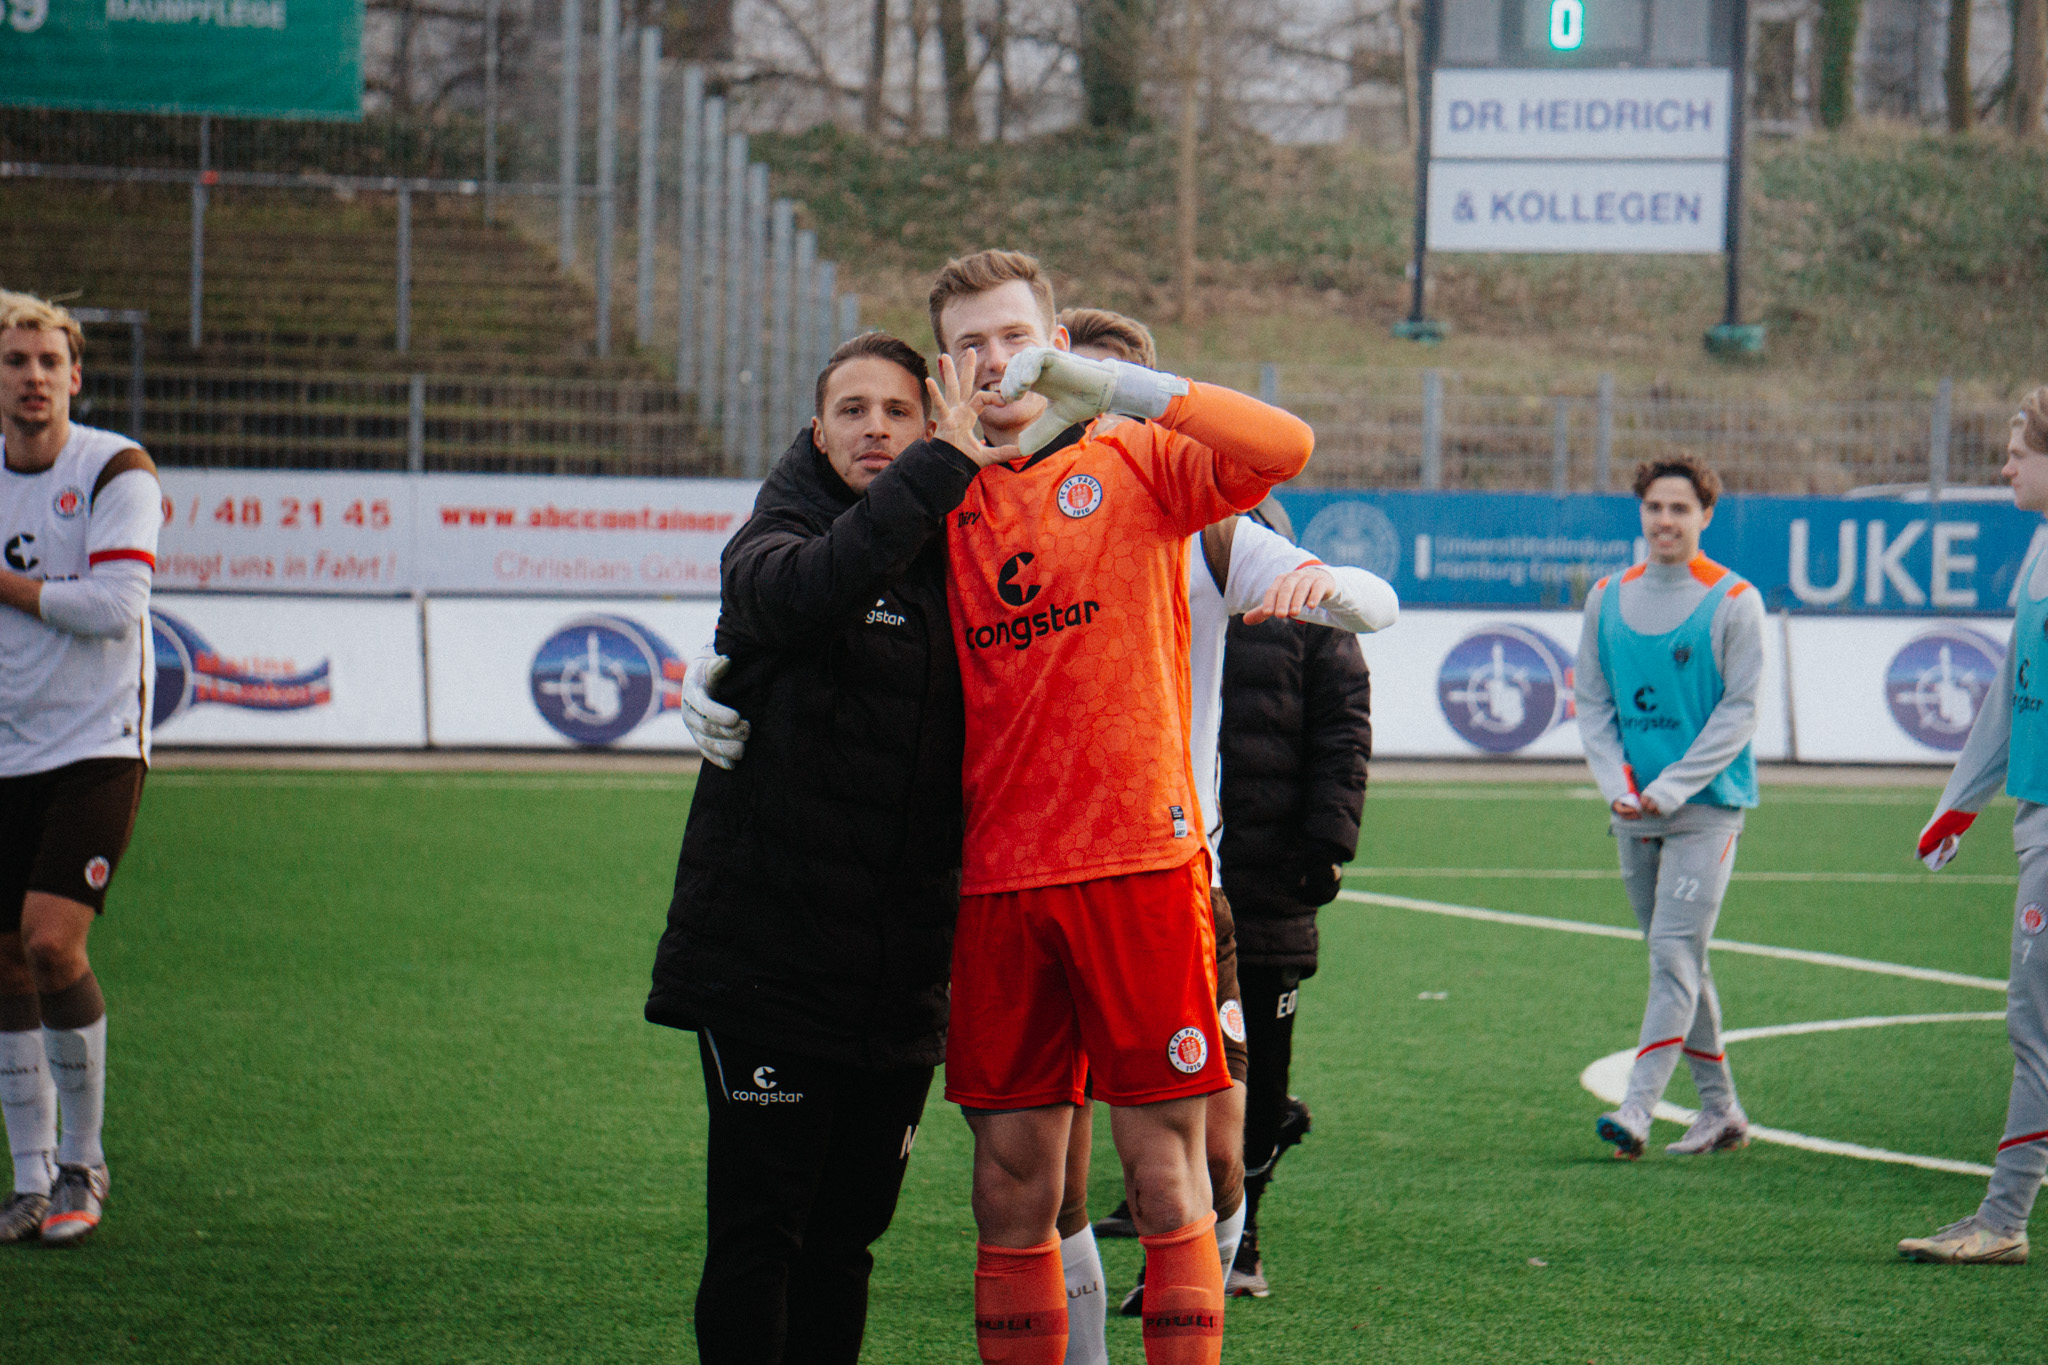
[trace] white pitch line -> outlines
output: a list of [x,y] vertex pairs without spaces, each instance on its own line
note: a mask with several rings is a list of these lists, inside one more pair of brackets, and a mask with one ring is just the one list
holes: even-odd
[[495,791],[611,790],[680,792],[687,778],[658,776],[488,773],[346,772],[274,773],[223,770],[208,772],[180,771],[152,775],[148,788],[209,788],[226,786],[289,789],[396,786],[418,788],[452,788]]
[[[1984,1177],[1994,1173],[1990,1165],[1938,1157],[1898,1152],[1751,1124],[1750,1133],[1755,1140],[1836,1156]],[[1805,1022],[1730,1031],[1723,1035],[1724,1045],[1756,1039],[1911,1024],[2003,1021],[2003,1011],[1878,1017],[1874,1016]],[[1622,1103],[1637,1050],[1629,1048],[1604,1056],[1586,1067],[1580,1077],[1581,1086],[1607,1104]],[[1654,1117],[1688,1126],[1698,1117],[1697,1112],[1661,1100],[1654,1109]]]
[[[1715,951],[1779,959],[1958,986],[2004,992],[2008,986],[2004,980],[1821,952],[1714,938],[1708,946]],[[1610,925],[1529,915],[1349,889],[1338,892],[1338,898],[1356,903],[1377,905],[1487,922],[1638,941],[1642,939],[1640,930]]]
[[[1947,874],[1940,877],[1928,872],[1735,871],[1731,876],[1736,882],[1822,884],[1881,884],[1910,883],[1935,887],[1946,885],[1987,885],[2016,886],[2018,877],[1999,874]],[[1358,877],[1379,877],[1469,879],[1602,881],[1620,880],[1620,869],[1415,867],[1349,867],[1344,875]]]

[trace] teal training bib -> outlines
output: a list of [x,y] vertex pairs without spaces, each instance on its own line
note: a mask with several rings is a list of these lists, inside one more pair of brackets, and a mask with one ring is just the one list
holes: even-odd
[[[1638,790],[1647,788],[1663,770],[1684,756],[1726,691],[1713,653],[1711,625],[1718,606],[1744,580],[1727,572],[1677,628],[1662,635],[1642,635],[1625,625],[1620,608],[1621,576],[1611,579],[1603,595],[1598,626],[1599,659],[1613,695],[1624,753],[1634,773]],[[1753,751],[1748,744],[1734,760],[1688,802],[1731,808],[1751,808],[1759,803]]]
[[2033,556],[2022,566],[2011,649],[2016,653],[2012,697],[2012,718],[2006,790],[2010,796],[2037,803],[2048,803],[2048,712],[2044,712],[2044,699],[2048,694],[2048,599],[2033,599],[2028,592],[2034,568]]

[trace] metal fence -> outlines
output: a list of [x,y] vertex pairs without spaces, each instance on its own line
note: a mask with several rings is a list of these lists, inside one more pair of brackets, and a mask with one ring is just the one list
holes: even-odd
[[1454,371],[1384,370],[1305,365],[1194,364],[1191,373],[1274,401],[1312,424],[1318,448],[1306,480],[1318,486],[1429,489],[1596,491],[1626,488],[1637,462],[1689,450],[1714,465],[1732,491],[1836,495],[1860,487],[1907,484],[1995,485],[2007,438],[2011,405],[1953,402],[1951,381],[1942,380],[1933,399],[1914,401],[1767,401],[1723,396],[1619,391],[1610,375],[1577,394],[1507,395],[1472,391]]
[[[0,159],[0,179],[189,186],[189,272],[183,347],[139,387],[145,404],[129,422],[169,462],[241,464],[259,460],[302,466],[387,467],[420,451],[392,445],[394,423],[458,434],[424,441],[432,467],[594,468],[706,473],[706,464],[754,476],[808,411],[808,383],[837,343],[859,330],[860,300],[839,290],[836,263],[820,259],[815,232],[797,229],[797,204],[771,195],[768,169],[751,158],[747,135],[727,130],[725,100],[707,96],[700,66],[677,71],[671,163],[663,170],[661,32],[650,25],[637,34],[631,337],[651,379],[619,381],[601,407],[649,419],[577,428],[596,445],[579,453],[554,437],[528,436],[501,447],[495,432],[535,430],[520,417],[501,427],[475,420],[481,394],[505,395],[503,386],[432,376],[423,420],[408,396],[420,380],[410,373],[415,287],[414,201],[423,195],[477,200],[485,217],[553,201],[559,269],[580,270],[579,219],[594,205],[596,222],[591,268],[594,355],[613,354],[621,229],[619,214],[619,0],[602,0],[597,157],[590,184],[582,176],[576,138],[565,139],[561,175],[555,183],[214,168],[209,120],[200,119],[191,167],[74,165]],[[331,374],[246,379],[235,365],[208,367],[205,348],[235,339],[208,326],[208,292],[249,285],[209,271],[207,234],[211,196],[222,189],[392,196],[395,205],[389,354],[361,357],[384,374],[352,376],[346,398]],[[668,411],[657,415],[652,374],[673,374]],[[581,410],[600,386],[585,384],[562,402]],[[657,336],[657,315],[672,310],[674,331]],[[716,456],[706,462],[705,433],[715,432]],[[564,98],[564,123],[578,118],[573,98]],[[112,396],[97,384],[88,397],[105,404]],[[131,364],[139,364],[140,333],[129,345]]]

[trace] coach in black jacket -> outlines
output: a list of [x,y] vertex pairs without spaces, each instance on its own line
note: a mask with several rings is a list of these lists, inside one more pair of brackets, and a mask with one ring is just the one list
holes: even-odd
[[953,443],[930,438],[924,360],[901,341],[872,332],[839,347],[818,380],[818,418],[775,465],[747,522],[724,551],[717,652],[731,661],[716,691],[758,726],[735,768],[703,767],[684,836],[667,929],[657,949],[647,1019],[697,1032],[710,1114],[707,1196],[710,1235],[694,1325],[704,1365],[854,1362],[860,1352],[873,1241],[888,1227],[946,1030],[949,960],[960,868],[964,708],[945,601],[944,522],[991,451],[973,439],[974,403]]
[[[1279,1156],[1308,1130],[1307,1107],[1288,1095],[1291,1039],[1300,981],[1317,970],[1317,909],[1336,897],[1341,865],[1356,856],[1371,746],[1370,679],[1356,636],[1278,618],[1249,626],[1239,617],[1227,629],[1221,735],[1222,881],[1236,920],[1239,983],[1246,1020],[1249,1066],[1244,1155],[1249,1213],[1231,1281],[1256,1281],[1246,1291],[1264,1290],[1257,1233],[1258,1206]],[[1291,539],[1293,531],[1277,501],[1269,498],[1250,514]]]

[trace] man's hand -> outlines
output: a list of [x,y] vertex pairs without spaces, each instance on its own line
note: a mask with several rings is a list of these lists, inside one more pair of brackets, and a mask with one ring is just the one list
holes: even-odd
[[1028,388],[1048,398],[1048,409],[1022,433],[1019,444],[1024,454],[1034,454],[1066,427],[1111,411],[1152,420],[1162,417],[1173,398],[1190,391],[1186,379],[1114,359],[1093,360],[1051,348],[1032,347],[1021,351],[1007,363],[1001,389],[1004,402],[1016,401]]
[[1614,814],[1625,820],[1635,820],[1640,818],[1660,816],[1663,812],[1657,802],[1651,797],[1629,793],[1615,800],[1611,807]]
[[1954,858],[1958,851],[1961,837],[1972,825],[1976,817],[1976,813],[1950,810],[1929,822],[1920,835],[1917,848],[1918,856],[1931,871],[1938,871]]
[[1318,607],[1336,588],[1335,579],[1324,567],[1311,564],[1282,575],[1269,585],[1259,605],[1246,612],[1243,617],[1246,624],[1257,624],[1268,619],[1296,619],[1304,612]]
[[726,770],[732,770],[743,756],[746,742],[750,737],[750,724],[735,710],[712,700],[710,692],[729,667],[729,659],[708,649],[694,658],[687,668],[682,690],[681,710],[684,723],[706,760]]
[[996,400],[992,394],[975,390],[980,360],[977,353],[971,348],[966,352],[966,372],[959,374],[949,354],[940,356],[940,378],[926,380],[936,429],[933,435],[958,449],[982,468],[1001,460],[1019,458],[1023,452],[1016,447],[991,447],[981,438],[979,423],[983,409]]

